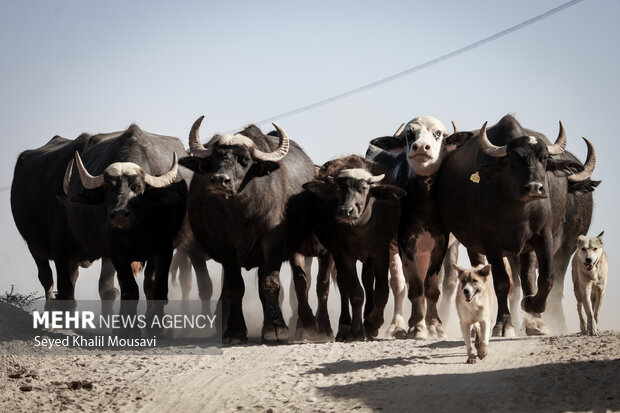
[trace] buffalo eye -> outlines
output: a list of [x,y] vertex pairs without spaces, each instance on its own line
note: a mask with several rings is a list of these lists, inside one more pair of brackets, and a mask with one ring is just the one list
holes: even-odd
[[367,191],[368,187],[369,186],[365,183],[360,183],[357,188],[357,190],[359,193],[363,193]]
[[593,251],[597,251],[597,249],[599,248],[595,247],[594,246]]
[[442,137],[442,132],[439,130],[438,130],[434,132],[434,136],[436,139],[437,140]]

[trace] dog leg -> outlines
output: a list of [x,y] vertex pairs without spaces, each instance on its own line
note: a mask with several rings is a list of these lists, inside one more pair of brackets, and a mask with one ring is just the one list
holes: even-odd
[[392,321],[386,333],[386,337],[393,337],[399,339],[405,339],[407,335],[407,324],[405,321],[402,308],[404,299],[407,293],[405,275],[403,271],[402,264],[398,251],[391,246],[390,251],[390,259],[389,263],[390,277],[390,285],[394,299],[394,313]]
[[487,353],[487,348],[489,340],[489,334],[490,322],[486,320],[481,320],[479,323],[480,326],[479,331],[481,337],[479,341],[479,344],[477,348],[477,352],[478,356],[481,360],[486,357]]
[[468,364],[472,364],[476,363],[476,356],[473,352],[470,333],[470,325],[466,323],[461,323],[460,325],[462,333],[466,347],[468,357],[466,363]]
[[584,297],[583,298],[585,311],[587,318],[587,332],[589,336],[598,335],[593,312],[591,296],[592,296],[592,284],[591,282],[586,285]]
[[583,335],[586,335],[587,333],[585,318],[585,315],[582,300],[578,298],[577,303],[577,311],[579,316],[580,326],[580,330]]
[[600,291],[598,295],[598,297],[594,310],[594,318],[596,323],[598,324],[599,322],[600,311],[604,300],[605,295],[605,291]]

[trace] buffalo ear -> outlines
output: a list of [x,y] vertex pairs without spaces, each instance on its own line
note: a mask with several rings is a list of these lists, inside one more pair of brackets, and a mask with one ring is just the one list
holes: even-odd
[[399,138],[390,136],[385,136],[387,137],[382,137],[371,140],[370,144],[379,147],[379,148],[389,152],[396,153],[404,151],[405,149],[403,140]]
[[585,180],[577,182],[569,182],[568,188],[568,192],[573,194],[577,196],[585,194],[591,192],[593,192],[596,187],[602,182],[600,181],[594,181],[589,179],[585,179]]
[[570,160],[566,160],[554,159],[552,156],[548,161],[546,170],[553,171],[554,174],[559,177],[565,176],[580,172],[584,170],[584,166],[577,162]]
[[406,191],[396,186],[392,185],[383,184],[379,185],[372,186],[369,192],[371,196],[372,196],[379,200],[398,199],[402,198],[406,195]]
[[202,173],[202,174],[210,172],[210,163],[207,158],[203,158],[195,156],[188,156],[182,158],[178,160],[179,165],[191,170],[196,173]]
[[451,151],[459,147],[474,135],[472,132],[457,132],[445,138],[444,143],[448,151]]
[[271,161],[257,161],[253,163],[250,173],[253,175],[251,176],[259,177],[267,175],[276,170],[280,167],[279,163]]
[[303,184],[304,191],[305,190],[312,193],[322,200],[328,200],[332,198],[335,194],[335,190],[332,185],[323,181],[314,180]]

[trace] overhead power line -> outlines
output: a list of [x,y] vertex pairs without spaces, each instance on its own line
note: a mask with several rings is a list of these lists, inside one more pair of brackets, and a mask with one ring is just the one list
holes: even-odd
[[261,124],[289,117],[318,108],[377,87],[435,65],[470,51],[540,21],[571,7],[583,1],[584,0],[574,0],[570,1],[508,28],[456,50],[397,73],[359,87],[301,107],[281,113],[277,115],[266,118],[255,123]]

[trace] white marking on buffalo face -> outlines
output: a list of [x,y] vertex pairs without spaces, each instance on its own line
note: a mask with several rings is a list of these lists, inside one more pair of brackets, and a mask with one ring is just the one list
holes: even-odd
[[136,164],[131,162],[117,162],[110,165],[106,168],[105,173],[110,176],[118,177],[124,175],[130,176],[133,175],[138,175],[142,170],[142,168]]
[[239,134],[232,135],[228,134],[224,134],[226,135],[221,135],[217,141],[220,145],[229,146],[244,146],[250,148],[254,146],[254,142],[249,138],[243,135]]
[[346,169],[341,171],[336,177],[343,178],[350,178],[363,180],[367,181],[378,182],[384,178],[385,174],[374,176],[368,171],[364,169],[358,168],[353,168],[351,169]]
[[538,140],[533,136],[529,136],[529,144],[534,145],[536,145],[538,142]]

